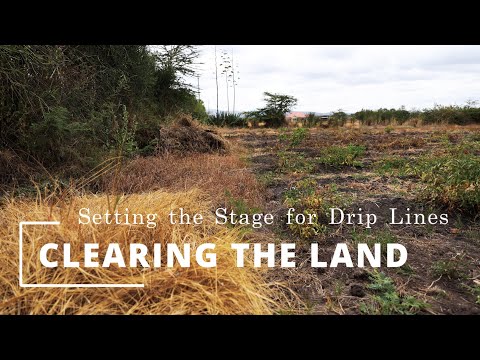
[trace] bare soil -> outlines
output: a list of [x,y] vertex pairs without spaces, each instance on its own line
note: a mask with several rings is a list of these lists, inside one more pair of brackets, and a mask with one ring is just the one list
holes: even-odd
[[[279,217],[286,213],[283,194],[299,179],[312,178],[320,185],[336,184],[338,191],[354,198],[353,204],[348,208],[354,211],[360,208],[375,213],[378,217],[377,228],[387,227],[408,250],[407,270],[382,266],[381,271],[394,280],[398,293],[412,295],[430,305],[420,313],[441,314],[480,314],[480,305],[476,303],[478,297],[470,290],[480,282],[480,224],[473,218],[462,218],[450,213],[448,225],[386,225],[392,207],[398,208],[400,213],[410,207],[410,213],[445,212],[418,201],[416,197],[417,182],[414,178],[380,176],[374,170],[371,164],[387,154],[410,158],[442,146],[441,137],[448,133],[449,141],[457,142],[480,129],[460,128],[439,130],[424,128],[399,128],[388,134],[383,128],[362,128],[349,130],[311,129],[309,137],[292,151],[300,153],[307,159],[316,157],[323,146],[357,144],[366,146],[366,153],[362,160],[364,166],[360,168],[349,167],[335,168],[320,166],[310,173],[284,172],[279,170],[278,152],[281,148],[277,131],[272,129],[257,129],[223,130],[223,135],[230,141],[246,148],[249,153],[248,162],[251,169],[260,179],[267,177],[265,197],[265,210]],[[263,228],[251,234],[252,241],[296,242],[297,268],[274,268],[270,273],[271,279],[283,282],[298,294],[307,306],[301,312],[317,314],[359,314],[362,303],[368,300],[374,293],[367,287],[371,282],[368,271],[372,269],[347,268],[340,264],[337,268],[314,269],[310,265],[310,241],[302,239],[295,235],[279,220],[274,227]],[[327,237],[318,240],[323,259],[330,259],[337,243],[342,242],[350,244],[353,226],[338,226]],[[465,274],[461,279],[435,275],[432,266],[440,261],[447,261],[459,257],[463,258],[461,271]]]

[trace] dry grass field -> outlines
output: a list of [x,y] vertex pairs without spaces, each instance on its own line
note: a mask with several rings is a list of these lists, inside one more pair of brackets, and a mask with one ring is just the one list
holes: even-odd
[[[480,127],[437,126],[433,127],[358,127],[331,129],[222,129],[217,131],[229,142],[227,153],[206,152],[164,153],[160,155],[133,159],[112,172],[103,174],[92,191],[70,192],[65,197],[54,193],[36,198],[13,196],[3,199],[0,222],[0,262],[2,266],[0,312],[6,314],[288,314],[475,314],[480,312],[480,226],[478,222]],[[101,256],[109,242],[120,242],[125,249],[131,242],[141,242],[151,247],[154,241],[192,244],[194,250],[201,243],[214,242],[221,260],[216,268],[180,267],[154,269],[108,268],[82,269],[42,268],[36,255],[40,245],[51,239],[71,243],[77,253],[81,253],[81,245],[92,238],[99,242]],[[347,243],[353,254],[358,243],[376,244],[401,243],[408,249],[408,262],[400,268],[363,269],[343,267],[318,269],[309,266],[311,242],[318,242],[321,256],[328,258],[338,242]],[[203,226],[180,226],[162,222],[153,230],[142,226],[114,226],[78,227],[77,211],[83,206],[98,209],[128,208],[138,212],[155,211],[165,218],[170,209],[179,207],[208,214]],[[229,244],[239,242],[296,242],[297,268],[237,268]],[[119,289],[57,289],[19,288],[18,283],[18,223],[23,220],[61,220],[61,226],[49,228],[32,227],[25,234],[24,281],[28,283],[128,282],[145,284],[145,288]],[[289,206],[301,211],[323,213],[330,207],[339,207],[353,212],[359,209],[376,213],[379,220],[373,227],[316,224],[301,226],[286,226],[284,216]],[[214,225],[213,212],[221,205],[240,213],[267,212],[276,215],[275,225],[254,229],[247,227]],[[400,212],[449,214],[447,225],[387,225],[390,207],[397,207]]]

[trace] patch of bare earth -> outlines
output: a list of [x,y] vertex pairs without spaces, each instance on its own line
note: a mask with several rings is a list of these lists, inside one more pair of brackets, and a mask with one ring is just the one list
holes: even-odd
[[[404,177],[390,177],[379,175],[373,170],[372,163],[387,155],[413,158],[429,151],[441,149],[442,143],[441,138],[448,134],[450,141],[458,143],[466,136],[480,130],[476,127],[444,127],[444,129],[425,127],[396,128],[392,133],[387,133],[384,128],[336,129],[311,129],[309,137],[293,151],[300,153],[307,159],[314,159],[322,148],[334,145],[364,145],[366,149],[362,167],[349,167],[333,168],[317,166],[311,173],[284,172],[279,169],[278,152],[281,148],[278,139],[278,131],[270,129],[223,130],[223,135],[231,141],[247,149],[249,153],[249,165],[258,178],[265,180],[265,210],[277,215],[275,226],[264,228],[250,235],[252,241],[273,242],[295,242],[297,266],[293,268],[273,268],[269,276],[277,281],[283,281],[302,298],[306,305],[304,312],[324,314],[358,314],[362,305],[373,293],[368,287],[371,281],[367,271],[372,269],[347,268],[340,264],[337,268],[318,269],[310,267],[310,241],[298,238],[280,221],[287,208],[284,204],[284,193],[300,179],[312,178],[320,185],[336,184],[338,191],[352,198],[351,205],[345,210],[371,212],[378,215],[378,223],[372,230],[388,230],[408,251],[408,268],[388,268],[382,263],[381,271],[393,279],[398,293],[412,295],[430,305],[422,313],[443,314],[480,314],[480,305],[476,303],[477,297],[471,290],[480,280],[480,224],[472,220],[456,218],[455,214],[449,214],[449,223],[445,225],[389,225],[390,208],[395,207],[400,213],[415,212],[428,214],[433,211],[441,213],[440,209],[432,209],[416,200],[415,194],[418,184],[415,179]],[[326,238],[318,240],[320,244],[320,258],[329,261],[338,242],[346,242],[355,254],[352,236],[353,226],[334,226]],[[437,275],[432,267],[440,262],[453,260],[462,257],[461,268],[462,278],[451,278]],[[356,225],[355,231],[363,231],[363,227]]]

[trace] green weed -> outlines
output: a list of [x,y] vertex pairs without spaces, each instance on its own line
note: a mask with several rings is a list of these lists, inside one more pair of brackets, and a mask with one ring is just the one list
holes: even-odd
[[437,157],[433,156],[425,156],[411,164],[407,164],[406,172],[419,178],[424,184],[421,190],[421,197],[426,200],[440,204],[447,207],[451,210],[456,209],[465,212],[478,212],[480,209],[480,158],[472,154],[456,154]]
[[307,178],[299,181],[284,193],[284,204],[289,207],[293,207],[297,213],[303,213],[306,219],[312,219],[311,223],[297,224],[295,222],[289,225],[290,230],[304,239],[309,239],[318,235],[326,234],[328,229],[325,224],[328,219],[327,215],[330,208],[337,207],[343,208],[348,206],[352,202],[352,198],[346,196],[338,191],[337,185],[332,184],[321,187],[318,186],[315,180]]
[[292,148],[297,146],[301,144],[307,137],[309,134],[309,129],[305,128],[297,128],[292,131],[290,131],[286,128],[281,128],[279,131],[279,138],[280,142],[285,143],[286,143],[288,148]]
[[451,259],[443,260],[438,260],[432,264],[432,270],[435,277],[441,277],[445,276],[450,279],[464,279],[468,276],[466,269],[467,264],[464,258],[463,253],[462,255],[456,256]]
[[319,157],[317,157],[317,161],[321,164],[334,167],[347,166],[361,167],[363,164],[358,159],[362,157],[365,153],[365,147],[356,145],[349,145],[347,146],[330,146],[324,149],[321,153]]
[[272,185],[275,183],[275,179],[276,177],[275,172],[271,171],[268,171],[258,175],[258,180],[262,185],[267,186],[267,187]]
[[380,175],[397,176],[403,176],[407,175],[406,171],[406,167],[409,162],[409,159],[403,157],[395,156],[391,156],[393,157],[388,157],[381,159],[374,164],[374,168],[376,172]]
[[279,167],[282,172],[293,173],[291,172],[300,173],[312,173],[315,168],[315,163],[312,159],[306,158],[303,154],[295,153],[296,152],[278,151],[279,164],[278,162]]
[[369,302],[363,302],[360,306],[360,311],[365,314],[376,315],[391,315],[395,314],[406,315],[410,315],[415,314],[424,309],[428,306],[428,304],[410,295],[405,295],[403,296],[399,294],[392,279],[381,272],[375,271],[370,274],[371,283],[366,287],[375,293],[371,296]]

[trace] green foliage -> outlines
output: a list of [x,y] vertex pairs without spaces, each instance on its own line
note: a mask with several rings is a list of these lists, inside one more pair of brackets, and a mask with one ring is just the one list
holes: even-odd
[[320,123],[321,122],[321,118],[314,113],[308,113],[304,120],[303,121],[303,125],[306,127],[313,127]]
[[270,186],[274,184],[275,182],[276,175],[275,172],[271,171],[267,171],[263,173],[259,175],[258,174],[258,179],[261,184],[265,186]]
[[480,123],[480,108],[474,107],[469,104],[463,106],[443,106],[437,105],[432,109],[425,109],[422,114],[422,119],[425,124],[455,124],[462,125],[470,123]]
[[198,53],[193,46],[174,46],[162,48],[154,54],[146,45],[0,45],[0,113],[2,125],[0,129],[0,149],[9,148],[24,154],[26,158],[35,158],[48,168],[63,166],[68,162],[68,168],[79,171],[69,175],[78,175],[82,167],[91,167],[100,162],[113,151],[126,156],[140,151],[146,154],[154,145],[160,122],[172,113],[183,112],[189,113],[200,119],[205,118],[206,114],[203,104],[196,99],[189,86],[184,81],[185,76],[194,74],[194,62]]
[[409,159],[404,157],[396,156],[385,157],[385,158],[381,159],[374,164],[374,167],[377,173],[381,175],[398,176],[406,176],[407,165],[409,164]]
[[431,268],[433,272],[434,276],[439,277],[445,276],[451,279],[465,279],[467,276],[467,270],[466,272],[467,264],[463,255],[459,255],[454,257],[450,259],[443,260],[439,260],[433,263]]
[[347,146],[330,146],[323,149],[317,160],[320,164],[336,167],[343,166],[362,166],[361,162],[357,160],[365,154],[365,147],[356,145],[349,145]]
[[192,116],[193,118],[199,120],[197,121],[203,122],[207,121],[208,117],[208,113],[207,113],[206,109],[202,100],[197,100],[194,105],[193,111],[192,112]]
[[428,304],[410,295],[400,295],[397,290],[395,284],[391,278],[387,276],[382,272],[375,271],[370,274],[371,283],[367,287],[375,293],[371,298],[369,302],[365,302],[360,305],[361,312],[365,314],[376,315],[393,315],[397,314],[402,315],[410,315],[415,314],[424,309],[428,306]]
[[246,122],[244,117],[239,114],[230,113],[226,112],[220,112],[217,114],[208,116],[207,120],[205,122],[209,125],[224,127],[241,127],[245,126]]
[[225,193],[226,198],[228,206],[229,206],[232,211],[237,214],[245,214],[252,215],[257,213],[261,213],[261,209],[260,209],[256,207],[251,207],[245,200],[240,198],[236,198],[232,195],[230,191],[226,190]]
[[430,155],[422,157],[412,164],[407,165],[407,173],[418,177],[424,184],[421,190],[421,196],[426,200],[440,204],[452,209],[456,209],[461,211],[477,213],[480,209],[480,158],[474,154],[461,152],[459,153],[453,153],[442,156],[434,156]]
[[329,126],[344,126],[346,123],[348,119],[348,115],[341,109],[339,109],[339,110],[333,113],[329,118]]
[[266,126],[273,127],[279,127],[285,125],[285,114],[291,110],[297,103],[297,99],[295,97],[287,95],[268,93],[270,92],[264,92],[264,101],[266,102],[266,106],[255,111],[247,112],[246,115],[249,118],[255,118],[259,122],[265,122]]
[[279,161],[278,163],[280,171],[288,173],[312,173],[315,169],[315,163],[313,159],[307,158],[301,153],[286,151],[279,151],[278,154]]
[[288,144],[287,145],[287,147],[292,148],[297,146],[301,144],[309,135],[309,130],[306,128],[297,128],[290,132],[288,128],[281,128],[279,132],[279,138],[280,142]]
[[387,126],[386,128],[385,126],[385,131],[388,135],[389,134],[395,129],[391,126]]
[[369,125],[388,124],[392,122],[396,122],[401,124],[411,118],[418,116],[419,113],[415,111],[409,112],[403,107],[399,109],[389,109],[383,108],[376,110],[371,110],[363,109],[359,111],[354,114],[354,118],[360,121],[364,125]]
[[310,239],[318,235],[326,234],[328,229],[324,224],[327,222],[329,209],[335,207],[343,208],[347,206],[351,203],[351,199],[339,192],[335,184],[322,187],[318,186],[315,180],[307,178],[296,182],[290,189],[285,192],[284,197],[284,205],[295,208],[296,214],[303,213],[307,219],[312,218],[311,224],[306,222],[302,224],[293,223],[289,225],[290,231],[304,239]]
[[371,110],[363,109],[354,114],[354,118],[358,120],[364,125],[386,125],[392,123],[402,124],[409,120],[414,120],[419,119],[425,124],[454,124],[463,125],[471,123],[480,123],[480,108],[476,106],[476,102],[470,102],[463,106],[453,105],[455,106],[446,106],[436,105],[430,109],[425,109],[421,111],[415,110],[407,111],[403,106],[399,109],[389,109],[383,108],[376,110]]

